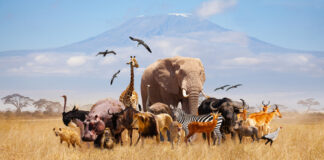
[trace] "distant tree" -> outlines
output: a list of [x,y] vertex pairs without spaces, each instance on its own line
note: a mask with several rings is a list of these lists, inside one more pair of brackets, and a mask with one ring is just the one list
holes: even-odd
[[34,102],[33,104],[36,108],[40,109],[44,109],[43,108],[47,111],[46,112],[50,113],[57,112],[62,112],[62,106],[59,102],[55,102],[44,99],[39,99],[39,100]]
[[296,103],[302,105],[306,107],[307,107],[306,113],[307,112],[309,112],[311,108],[311,106],[321,105],[320,104],[320,103],[313,98],[309,98],[305,100],[300,100]]
[[1,101],[2,99],[4,104],[10,104],[16,107],[17,108],[16,111],[17,113],[21,113],[21,109],[24,107],[26,107],[31,104],[34,100],[28,97],[26,97],[16,93],[16,94],[9,95],[2,98],[1,97]]

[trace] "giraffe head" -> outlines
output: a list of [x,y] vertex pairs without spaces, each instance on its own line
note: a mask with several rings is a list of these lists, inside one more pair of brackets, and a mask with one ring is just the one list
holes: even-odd
[[138,68],[139,66],[135,57],[136,56],[130,56],[130,62],[126,63],[132,66],[133,67]]

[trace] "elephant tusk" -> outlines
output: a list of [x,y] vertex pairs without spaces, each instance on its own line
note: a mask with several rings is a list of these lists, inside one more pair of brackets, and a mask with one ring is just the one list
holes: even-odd
[[201,91],[202,95],[206,98],[210,98],[210,97],[206,95],[203,91]]
[[185,89],[184,88],[182,91],[183,97],[187,98],[188,97],[190,96],[188,95],[187,94]]

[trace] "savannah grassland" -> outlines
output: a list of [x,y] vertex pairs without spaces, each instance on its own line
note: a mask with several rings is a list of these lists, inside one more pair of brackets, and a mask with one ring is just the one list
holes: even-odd
[[[74,159],[153,159],[166,159],[170,160],[177,159],[193,159],[197,160],[208,159],[324,159],[324,114],[311,114],[305,115],[299,114],[285,113],[282,119],[275,119],[272,124],[272,131],[279,126],[283,126],[278,138],[274,143],[272,147],[264,145],[264,139],[259,142],[252,143],[247,139],[243,144],[239,144],[237,139],[235,144],[230,139],[220,146],[214,146],[208,147],[207,142],[203,142],[200,135],[196,141],[191,145],[186,146],[182,140],[179,146],[172,150],[169,143],[163,142],[158,145],[151,139],[147,140],[143,148],[139,145],[130,147],[126,141],[122,147],[118,145],[112,150],[102,150],[95,148],[91,145],[89,149],[85,143],[82,144],[82,148],[68,148],[66,143],[60,144],[59,138],[54,136],[53,127],[64,127],[59,117],[50,119],[17,118],[15,117],[8,119],[4,117],[0,118],[0,160],[15,159],[25,159],[29,160],[36,159]],[[137,139],[137,134],[134,135],[133,142]]]

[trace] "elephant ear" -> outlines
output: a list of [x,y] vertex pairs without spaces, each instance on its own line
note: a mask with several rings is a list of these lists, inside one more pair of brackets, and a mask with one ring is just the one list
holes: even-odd
[[166,60],[161,60],[159,64],[158,64],[156,68],[153,72],[154,78],[157,83],[166,91],[173,94],[178,94],[179,92],[179,87],[177,78],[176,74],[176,70],[180,69],[175,66],[174,66],[172,62],[172,59],[164,59]]

